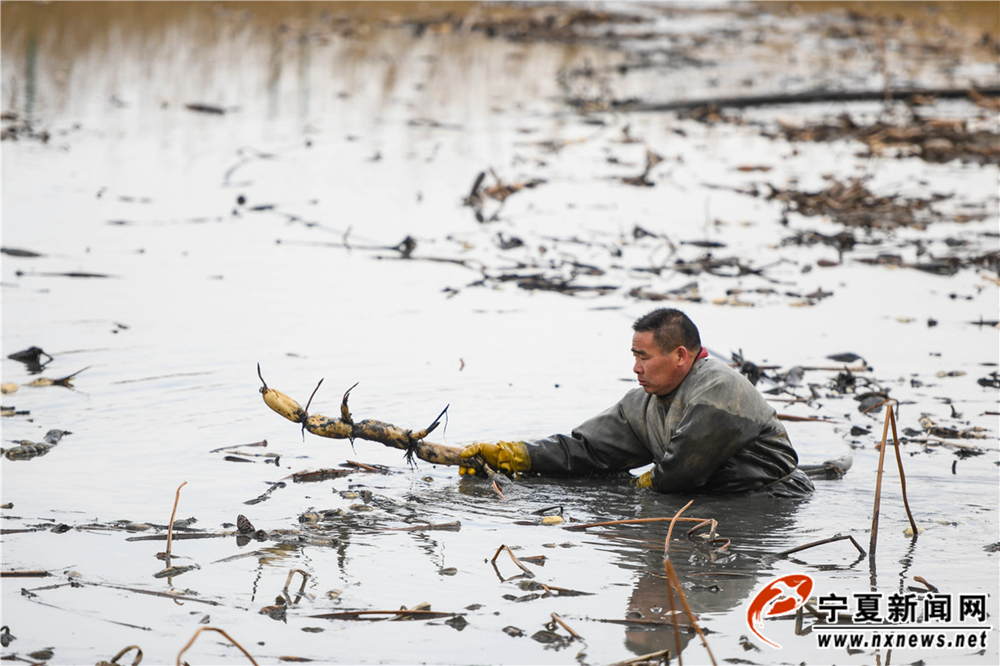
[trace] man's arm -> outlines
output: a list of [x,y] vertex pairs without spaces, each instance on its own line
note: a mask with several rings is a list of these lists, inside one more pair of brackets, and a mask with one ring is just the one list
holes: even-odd
[[530,472],[545,475],[572,476],[582,476],[617,473],[652,462],[644,416],[646,397],[642,389],[631,391],[615,405],[578,426],[569,435],[558,434],[526,444],[531,463]]

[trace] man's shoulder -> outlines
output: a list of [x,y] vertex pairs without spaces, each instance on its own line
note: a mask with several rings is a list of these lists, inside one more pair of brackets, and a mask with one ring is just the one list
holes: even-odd
[[686,396],[688,404],[700,403],[718,405],[741,405],[744,410],[759,410],[762,414],[773,410],[759,390],[742,374],[722,361],[708,358],[699,361],[700,365],[689,386],[682,385],[682,390],[686,389]]
[[696,362],[697,375],[702,375],[706,378],[710,378],[719,381],[747,381],[745,377],[728,364],[722,361],[711,357],[707,357]]
[[757,389],[749,381],[746,377],[723,361],[710,358],[706,358],[698,361],[681,388],[693,393],[714,392],[720,389],[724,389],[730,392],[745,393],[758,393]]

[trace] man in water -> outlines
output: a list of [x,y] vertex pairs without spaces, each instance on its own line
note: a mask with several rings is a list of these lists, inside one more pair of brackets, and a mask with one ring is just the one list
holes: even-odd
[[[635,479],[636,485],[664,493],[726,494],[764,492],[775,496],[798,497],[815,489],[807,476],[797,466],[798,458],[774,410],[748,380],[726,364],[709,357],[701,344],[698,329],[684,313],[674,309],[657,309],[633,323],[632,350],[639,387],[628,392],[616,405],[588,420],[567,435],[555,435],[532,442],[476,443],[462,450],[462,458],[481,457],[490,468],[510,475],[579,476],[615,474],[653,463],[653,468]],[[475,474],[475,469],[462,467],[460,474]]]

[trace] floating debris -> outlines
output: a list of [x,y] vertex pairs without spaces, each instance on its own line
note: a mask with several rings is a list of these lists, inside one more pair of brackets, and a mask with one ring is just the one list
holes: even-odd
[[143,653],[140,647],[135,645],[130,645],[121,650],[112,658],[110,662],[106,661],[97,662],[96,666],[120,666],[118,660],[131,651],[135,649],[136,653],[130,666],[138,666],[141,662],[143,658]]
[[71,432],[58,429],[52,429],[47,432],[43,441],[38,443],[33,442],[29,440],[22,440],[15,442],[19,445],[8,449],[0,449],[0,453],[10,460],[27,460],[47,454],[50,450],[60,442],[63,436],[71,434]]
[[0,253],[13,257],[26,258],[34,258],[43,257],[44,255],[33,251],[21,249],[5,247],[0,247]]
[[284,482],[279,481],[270,485],[266,491],[257,497],[253,499],[245,501],[244,504],[253,505],[270,499],[271,494],[276,490],[287,487]]
[[91,367],[90,365],[77,371],[70,375],[58,379],[46,378],[39,378],[29,383],[28,386],[36,387],[59,386],[63,386],[69,388],[73,388],[72,380],[78,375]]
[[[41,372],[45,365],[55,359],[44,351],[39,347],[33,345],[32,347],[8,355],[8,358],[24,363],[27,367],[28,371],[34,373]],[[46,360],[42,361],[43,355]]]
[[201,103],[186,103],[183,108],[193,111],[213,115],[224,115],[227,110],[220,106]]
[[[927,118],[913,111],[905,117],[905,125],[889,123],[881,119],[870,124],[859,124],[847,113],[843,113],[833,122],[812,123],[800,126],[784,122],[778,123],[780,137],[790,141],[828,142],[849,138],[863,143],[873,157],[892,155],[901,158],[915,156],[932,163],[942,163],[958,160],[964,163],[985,164],[1000,164],[1000,134],[988,128],[972,129],[964,119]],[[964,96],[973,97],[980,94],[969,90]]]
[[180,575],[189,571],[200,569],[200,565],[194,564],[195,565],[181,566],[175,566],[167,567],[153,575],[153,577],[158,579],[172,577]]
[[[492,169],[488,170],[494,181],[489,187],[483,187],[487,172],[483,171],[478,174],[470,192],[464,199],[463,204],[473,209],[478,222],[483,223],[496,221],[499,217],[500,211],[506,199],[520,191],[534,188],[544,183],[544,180],[536,179],[512,183],[504,182]],[[500,204],[493,212],[487,214],[484,209],[489,199]]]

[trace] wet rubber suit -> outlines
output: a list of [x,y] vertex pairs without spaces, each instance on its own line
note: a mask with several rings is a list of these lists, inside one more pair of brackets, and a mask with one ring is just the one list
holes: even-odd
[[798,497],[814,490],[812,482],[797,466],[798,458],[773,408],[747,379],[724,363],[710,358],[699,358],[678,388],[664,396],[651,395],[639,387],[627,393],[617,404],[574,429],[570,435],[556,435],[527,444],[531,472],[549,476],[581,476],[616,473],[656,462],[651,475],[651,488],[659,492],[711,494],[766,492],[775,496]]

